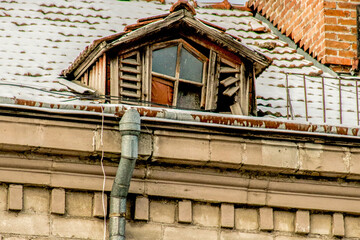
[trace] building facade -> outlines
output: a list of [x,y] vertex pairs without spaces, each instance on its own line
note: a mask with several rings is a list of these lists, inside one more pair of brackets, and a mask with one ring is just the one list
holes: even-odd
[[[182,239],[232,240],[237,239],[293,240],[310,239],[360,239],[360,153],[358,91],[357,79],[353,77],[340,77],[308,60],[274,34],[269,26],[255,16],[250,7],[262,13],[277,12],[281,4],[274,9],[260,1],[250,1],[249,7],[236,6],[226,1],[220,4],[199,4],[196,8],[186,1],[170,2],[107,1],[63,1],[55,3],[4,1],[0,9],[4,28],[0,26],[0,38],[4,43],[0,53],[1,74],[0,80],[0,240],[61,239],[107,239],[109,235],[109,201],[122,150],[122,132],[118,123],[129,109],[136,109],[141,119],[137,158],[127,199],[125,239],[173,240]],[[175,50],[173,65],[164,60],[168,51]],[[282,31],[280,15],[270,20]],[[314,57],[322,56],[320,51],[310,45]],[[317,38],[323,44],[327,35],[322,33]],[[304,33],[301,39],[305,45],[310,41]],[[287,35],[295,38],[295,31],[284,31]],[[301,4],[286,9],[301,9]],[[181,56],[188,56],[189,65]],[[174,69],[174,75],[165,70]]]

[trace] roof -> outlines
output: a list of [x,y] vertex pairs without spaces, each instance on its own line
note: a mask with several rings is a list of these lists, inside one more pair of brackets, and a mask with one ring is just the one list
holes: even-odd
[[[158,2],[102,0],[97,1],[93,0],[78,1],[74,0],[59,0],[55,2],[48,0],[34,0],[24,1],[2,0],[0,8],[0,79],[0,102],[21,104],[17,99],[54,104],[85,105],[98,104],[98,99],[90,99],[85,93],[91,93],[91,89],[86,89],[59,77],[62,70],[67,69],[80,53],[99,43],[98,39],[113,35],[114,39],[120,36],[126,26],[137,24],[139,19],[168,14],[172,3],[162,4]],[[225,32],[241,40],[242,43],[262,53],[272,60],[272,64],[256,79],[256,87],[258,110],[261,115],[285,118],[291,118],[314,123],[323,123],[325,118],[327,124],[335,124],[358,125],[357,84],[353,79],[346,79],[332,78],[307,60],[275,35],[265,23],[255,18],[252,12],[240,7],[236,9],[218,9],[201,7],[196,8],[197,18],[209,22],[208,26],[214,25],[227,30]],[[304,88],[304,76],[294,74],[306,74]],[[322,85],[326,89],[323,97]]]
[[196,13],[195,9],[185,0],[179,0],[171,6],[169,14],[162,14],[162,15],[138,19],[136,24],[126,26],[123,32],[99,39],[95,41],[81,53],[69,67],[69,68],[62,72],[65,77],[70,78],[82,63],[97,60],[93,56],[100,57],[100,53],[109,51],[114,48],[124,47],[121,48],[127,49],[129,44],[137,46],[147,42],[162,32],[168,37],[172,32],[188,34],[193,30],[196,34],[228,49],[229,51],[247,58],[255,64],[256,74],[261,73],[272,61],[260,52],[242,43],[240,38],[226,33],[226,28],[221,27],[206,21],[199,19],[195,17]]

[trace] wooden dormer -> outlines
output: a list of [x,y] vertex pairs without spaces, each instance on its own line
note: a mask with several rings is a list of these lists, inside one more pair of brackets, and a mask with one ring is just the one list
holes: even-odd
[[256,115],[256,98],[254,85],[255,77],[270,64],[270,60],[263,55],[249,48],[239,40],[225,33],[224,29],[195,18],[195,10],[185,1],[181,0],[173,5],[169,14],[139,20],[137,24],[127,26],[124,32],[100,39],[87,48],[63,74],[68,80],[76,80],[89,87],[97,90],[100,95],[104,95],[112,103],[122,103],[151,106],[171,107],[183,109],[193,109],[236,114],[241,115]]

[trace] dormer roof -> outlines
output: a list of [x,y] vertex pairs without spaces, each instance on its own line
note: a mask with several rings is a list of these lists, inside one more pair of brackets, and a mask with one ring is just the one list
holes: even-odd
[[224,32],[224,29],[215,25],[199,19],[195,17],[196,13],[195,9],[185,0],[180,0],[170,7],[170,13],[139,20],[136,24],[126,26],[123,32],[112,35],[96,40],[82,52],[68,68],[62,72],[63,76],[69,79],[77,78],[88,67],[103,53],[115,48],[124,49],[134,46],[141,46],[159,41],[160,39],[164,40],[168,34],[176,33],[185,36],[189,34],[196,35],[224,48],[235,54],[246,58],[250,61],[254,63],[257,75],[270,65],[271,60],[260,52],[242,43],[240,39]]

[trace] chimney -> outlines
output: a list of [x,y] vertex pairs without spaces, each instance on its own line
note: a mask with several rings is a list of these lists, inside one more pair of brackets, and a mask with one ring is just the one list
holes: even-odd
[[336,72],[341,73],[349,73],[357,67],[358,52],[357,21],[357,5],[355,0],[310,0],[306,1],[300,0],[249,0],[248,5],[265,17],[271,22],[284,34],[292,39],[296,44],[322,63],[327,65]]

